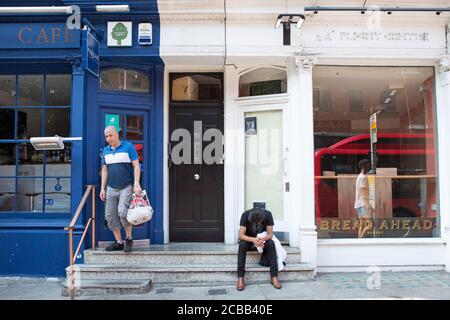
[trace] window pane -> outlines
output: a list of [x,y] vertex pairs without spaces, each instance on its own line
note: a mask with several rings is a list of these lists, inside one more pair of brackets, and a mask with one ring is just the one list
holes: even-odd
[[186,76],[173,80],[172,85],[172,101],[222,101],[222,84],[220,79],[211,76],[198,74],[196,75],[192,75]]
[[106,69],[108,70],[103,70],[101,71],[100,80],[100,85],[101,89],[114,90],[124,90],[125,88],[125,74],[123,69]]
[[133,70],[125,70],[125,76],[126,74],[125,81],[125,90],[128,91],[147,93],[149,93],[149,80],[148,76],[142,73],[137,72]]
[[45,111],[45,136],[51,136],[58,135],[64,137],[70,137],[70,108],[58,108],[60,109],[47,108]]
[[0,144],[0,176],[14,176],[16,175],[15,170],[15,163],[16,157],[15,148],[15,144]]
[[127,126],[126,129],[126,139],[129,140],[143,140],[143,129],[144,131],[143,124],[143,116],[128,116],[127,114],[126,119]]
[[283,151],[282,120],[282,111],[269,111],[245,113],[245,118],[253,121],[253,125],[249,126],[248,134],[245,139],[245,209],[251,209],[254,202],[264,202],[267,210],[271,211],[272,215],[275,220],[284,220],[284,189],[283,174],[284,170]]
[[0,75],[0,106],[15,106],[16,104],[16,76],[14,75]]
[[25,143],[18,146],[19,150],[19,154],[18,175],[21,176],[43,176],[43,151],[39,151],[35,150],[31,144]]
[[33,108],[19,108],[18,111],[18,126],[17,139],[27,139],[31,137],[38,137],[42,136],[42,110],[37,108],[31,109]]
[[[326,112],[318,107],[314,111],[314,121],[316,216],[319,238],[388,238],[439,237],[439,229],[436,155],[435,144],[435,87],[434,70],[430,67],[362,67],[340,66],[316,66],[313,75],[315,91],[330,92],[332,108]],[[377,153],[371,154],[369,118],[376,112],[377,142],[372,144]],[[369,171],[361,174],[360,162],[363,158],[367,160]],[[322,101],[314,101],[314,105],[320,105]],[[314,95],[315,100],[320,99],[320,95]]]
[[71,85],[72,87],[71,79],[71,75],[46,75],[46,99],[45,104],[48,106],[71,106]]
[[66,213],[70,212],[71,186],[71,178],[47,178],[45,184],[45,212],[61,212]]
[[285,71],[280,69],[272,68],[262,68],[255,70],[251,71],[241,76],[239,80],[239,97],[263,95],[285,93],[287,92],[287,75]]
[[39,178],[17,178],[18,211],[22,211],[43,212],[42,198],[43,200],[43,179]]
[[15,110],[13,109],[0,109],[0,139],[14,139],[14,135],[15,115]]
[[14,210],[15,202],[15,178],[0,178],[0,211],[12,211]]
[[19,106],[39,106],[43,105],[43,75],[25,75],[23,76],[19,76]]
[[108,69],[101,71],[100,79],[100,85],[101,89],[112,90],[120,90],[134,92],[149,93],[149,79],[147,75],[143,73],[132,70],[124,69]]
[[57,177],[71,177],[71,166],[70,162],[71,154],[71,146],[65,143],[65,150],[56,150],[46,151],[46,176]]

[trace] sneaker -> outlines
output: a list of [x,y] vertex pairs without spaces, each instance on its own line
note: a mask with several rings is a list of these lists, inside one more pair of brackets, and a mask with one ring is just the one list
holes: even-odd
[[124,249],[123,247],[124,252],[130,252],[132,251],[133,241],[132,239],[126,239],[125,242]]
[[116,251],[123,250],[124,246],[123,243],[119,243],[116,241],[112,243],[105,248],[105,251]]

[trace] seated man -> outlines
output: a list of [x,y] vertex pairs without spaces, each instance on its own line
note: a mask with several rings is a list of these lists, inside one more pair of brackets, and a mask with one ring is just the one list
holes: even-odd
[[[238,260],[237,275],[238,273],[237,290],[241,291],[244,290],[245,286],[244,276],[245,272],[246,252],[249,250],[255,250],[259,247],[263,248],[263,255],[266,254],[269,261],[270,267],[271,283],[275,288],[280,289],[281,285],[278,279],[278,271],[276,251],[274,242],[272,241],[273,227],[274,224],[272,215],[269,211],[256,207],[244,212],[241,217],[240,223]],[[267,235],[261,238],[257,238],[257,234],[266,231]]]

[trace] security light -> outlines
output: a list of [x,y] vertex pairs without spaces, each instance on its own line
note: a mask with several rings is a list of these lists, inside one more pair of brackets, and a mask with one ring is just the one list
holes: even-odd
[[96,11],[99,12],[129,12],[129,5],[96,5]]
[[283,25],[283,45],[290,45],[290,25],[295,22],[297,29],[300,29],[304,22],[306,18],[304,14],[279,14],[276,21],[275,26],[275,28],[279,28],[282,23]]
[[30,138],[30,141],[33,146],[36,150],[59,150],[64,149],[63,137],[55,136],[53,137],[34,137]]
[[69,138],[64,138],[57,135],[56,135],[52,137],[32,137],[30,138],[30,142],[36,150],[60,150],[64,149],[64,141],[69,141],[82,140],[82,138],[81,137]]

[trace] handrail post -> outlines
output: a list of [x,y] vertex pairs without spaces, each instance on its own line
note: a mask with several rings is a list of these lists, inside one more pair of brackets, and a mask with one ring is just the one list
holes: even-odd
[[92,250],[95,250],[95,230],[96,232],[95,223],[96,219],[95,202],[96,191],[95,186],[93,186],[92,191]]
[[68,283],[69,287],[69,292],[71,300],[75,299],[74,298],[74,286],[73,267],[74,263],[73,252],[73,228],[70,228],[69,231],[69,244],[70,260],[69,279]]

